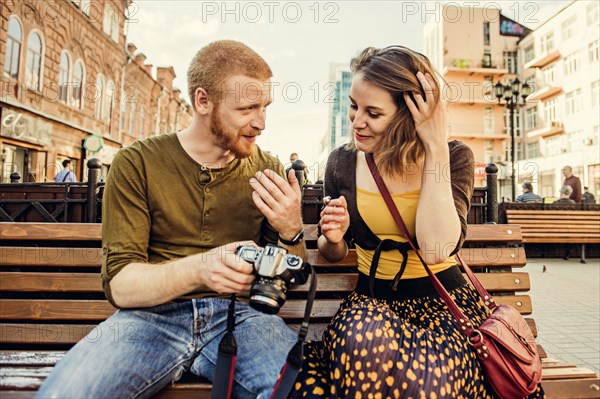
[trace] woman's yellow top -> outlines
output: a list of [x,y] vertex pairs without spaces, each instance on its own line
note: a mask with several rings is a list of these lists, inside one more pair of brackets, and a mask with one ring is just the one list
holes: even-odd
[[[357,188],[357,207],[362,218],[376,236],[381,239],[390,239],[400,242],[406,241],[385,203],[381,193],[376,193]],[[415,224],[417,207],[420,194],[420,190],[400,194],[392,194],[392,198],[401,215],[411,237],[415,237]],[[401,253],[395,249],[391,251],[382,251],[376,275],[377,279],[393,280],[399,270],[403,259]],[[427,273],[416,254],[411,250],[409,254],[406,268],[401,279],[410,279],[426,277]],[[358,261],[358,269],[361,273],[369,275],[371,263],[375,250],[368,250],[356,245],[356,249]],[[437,273],[457,264],[451,257],[444,262],[429,266],[433,273]]]

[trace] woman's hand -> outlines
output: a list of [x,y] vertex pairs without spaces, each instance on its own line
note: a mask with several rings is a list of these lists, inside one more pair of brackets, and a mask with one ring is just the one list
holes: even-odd
[[347,203],[344,196],[339,197],[330,201],[321,212],[320,218],[321,234],[331,243],[337,244],[343,240],[344,235],[349,228],[350,220],[347,208]]
[[425,94],[425,100],[420,93],[414,93],[415,102],[413,102],[408,93],[404,93],[404,98],[409,109],[413,117],[417,134],[427,151],[447,146],[447,140],[444,110],[442,104],[434,99],[439,91],[439,87],[433,77],[429,74],[424,75],[422,72],[417,72],[416,76],[420,82]]

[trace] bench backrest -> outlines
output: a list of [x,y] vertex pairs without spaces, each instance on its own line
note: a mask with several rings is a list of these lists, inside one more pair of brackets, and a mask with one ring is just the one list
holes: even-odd
[[533,243],[537,242],[548,243],[600,243],[600,210],[526,210],[506,209],[506,215],[508,223],[521,226],[524,243]]
[[[100,224],[52,223],[0,223],[0,343],[2,347],[35,348],[45,347],[60,348],[71,346],[95,328],[98,323],[116,311],[104,298],[99,274],[102,258]],[[531,301],[526,292],[530,289],[529,274],[512,270],[526,264],[524,248],[516,246],[522,240],[519,226],[503,225],[471,225],[462,254],[466,262],[472,266],[485,287],[493,294],[497,302],[512,305],[523,314],[531,314]],[[318,295],[313,307],[311,337],[319,337],[322,330],[337,310],[340,302],[354,287],[357,277],[356,271],[357,263],[355,250],[351,250],[347,258],[335,264],[326,261],[315,248],[317,226],[305,225],[309,252],[309,261],[318,272]],[[280,315],[295,329],[304,313],[308,284],[291,288]],[[126,334],[132,332],[117,325],[113,331],[100,331],[96,329],[95,334]]]

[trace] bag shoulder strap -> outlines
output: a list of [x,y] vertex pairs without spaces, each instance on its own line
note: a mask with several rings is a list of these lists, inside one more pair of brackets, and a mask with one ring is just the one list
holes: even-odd
[[[429,277],[437,291],[446,304],[466,335],[471,336],[474,332],[472,324],[466,316],[453,300],[448,292],[426,263],[420,253],[417,249],[399,213],[383,180],[376,166],[372,153],[366,153],[366,160],[369,168],[387,206],[395,221],[406,239],[409,243],[423,265]],[[469,279],[475,287],[484,301],[492,304],[491,308],[495,307],[494,303],[490,301],[491,297],[481,284],[461,257],[457,256],[459,262],[464,269]]]

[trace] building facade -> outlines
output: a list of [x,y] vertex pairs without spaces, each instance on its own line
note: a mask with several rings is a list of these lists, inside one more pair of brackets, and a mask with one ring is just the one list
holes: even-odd
[[600,193],[600,122],[599,3],[595,1],[574,1],[567,5],[519,43],[519,54],[523,64],[523,77],[537,89],[528,99],[524,112],[524,161],[533,175],[531,180],[536,191],[543,197],[556,197],[564,179],[561,170],[566,165],[573,167],[573,172],[597,198]]
[[[436,15],[432,15],[424,27],[424,54],[430,58],[434,67],[447,83],[441,95],[447,104],[448,115],[447,119],[449,138],[463,141],[473,149],[476,164],[475,186],[485,186],[485,164],[493,162],[500,166],[499,180],[500,188],[500,197],[508,197],[510,190],[510,133],[509,129],[510,117],[506,109],[498,105],[494,92],[494,85],[499,82],[503,83],[512,80],[521,73],[517,57],[519,36],[514,36],[503,28],[514,22],[502,15],[499,9],[491,8],[461,8],[451,5],[446,5],[438,8]],[[520,112],[515,113],[515,159],[520,160],[519,149],[522,145]]]
[[[125,24],[131,0],[67,0],[52,2],[33,0],[8,0],[1,4],[0,66],[2,70],[0,104],[0,151],[2,158],[0,182],[8,182],[12,172],[19,172],[22,182],[51,181],[60,168],[62,159],[71,159],[73,169],[79,180],[85,179],[85,160],[95,157],[102,160],[104,177],[117,150],[139,138],[163,132],[157,129],[164,121],[178,120],[182,123],[164,122],[166,128],[182,127],[191,120],[191,108],[180,99],[174,89],[152,77],[152,66],[144,64],[145,56],[126,50]],[[159,103],[166,110],[159,116]]]
[[349,142],[352,136],[352,129],[348,114],[350,103],[349,97],[352,80],[352,74],[347,64],[335,63],[330,64],[329,84],[333,91],[332,100],[329,104],[329,110],[328,127],[320,142],[319,155],[319,178],[323,177],[325,165],[329,154],[332,150],[341,145]]
[[450,139],[458,139],[467,143],[474,151],[476,163],[475,185],[485,185],[484,164],[494,161],[499,167],[499,198],[511,199],[510,119],[507,107],[498,105],[493,86],[498,82],[506,84],[516,78],[531,85],[532,93],[516,111],[514,118],[516,192],[520,194],[522,182],[532,182],[535,192],[544,197],[557,197],[564,178],[561,171],[564,166],[570,165],[575,173],[597,198],[600,191],[599,102],[599,49],[598,1],[573,1],[532,32],[501,14],[500,10],[489,8],[460,8],[451,5],[441,6],[436,16],[430,18],[424,29],[424,51],[449,85],[442,94],[448,103]]

